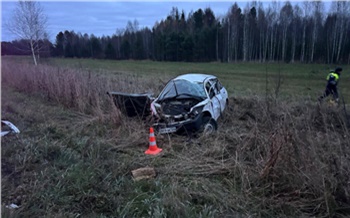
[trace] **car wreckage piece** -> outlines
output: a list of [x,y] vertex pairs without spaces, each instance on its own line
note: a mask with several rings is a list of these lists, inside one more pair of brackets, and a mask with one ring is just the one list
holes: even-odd
[[140,117],[152,116],[154,119],[153,127],[161,134],[188,132],[214,132],[217,128],[217,121],[223,112],[228,102],[228,95],[226,90],[216,76],[203,74],[184,74],[170,80],[165,86],[156,99],[149,94],[131,94],[116,92],[108,92],[109,95],[112,96],[115,104],[123,113],[129,116],[142,116]]
[[113,98],[114,103],[121,111],[123,113],[130,117],[133,117],[138,116],[144,118],[150,115],[150,104],[153,99],[152,94],[147,93],[143,94],[131,94],[119,92],[107,92],[107,94]]
[[[6,135],[12,132],[17,134],[20,133],[19,129],[13,124],[11,122],[3,120],[1,120],[1,127],[2,125],[1,132],[1,137]],[[3,127],[7,127],[7,129],[5,128]]]

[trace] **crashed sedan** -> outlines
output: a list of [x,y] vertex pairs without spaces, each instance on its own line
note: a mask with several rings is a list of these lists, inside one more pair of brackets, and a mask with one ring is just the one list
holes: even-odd
[[155,100],[151,104],[151,110],[153,115],[157,118],[154,126],[161,133],[171,133],[181,131],[212,131],[217,129],[217,124],[216,122],[225,109],[228,99],[228,95],[226,90],[215,76],[202,74],[186,74],[177,77],[169,81],[163,90]]
[[113,98],[115,103],[121,111],[128,115],[139,116],[152,116],[153,120],[153,127],[161,134],[188,132],[214,132],[217,128],[217,121],[224,111],[228,102],[228,95],[227,90],[223,87],[218,78],[212,75],[202,74],[183,74],[169,81],[159,95],[155,99],[148,94],[130,94],[115,92],[108,92]]

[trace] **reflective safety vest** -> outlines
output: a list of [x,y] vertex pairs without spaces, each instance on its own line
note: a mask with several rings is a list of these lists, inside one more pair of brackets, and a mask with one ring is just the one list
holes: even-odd
[[333,72],[332,72],[330,73],[329,73],[326,79],[327,79],[328,83],[328,84],[335,85],[336,85],[339,79],[339,75]]

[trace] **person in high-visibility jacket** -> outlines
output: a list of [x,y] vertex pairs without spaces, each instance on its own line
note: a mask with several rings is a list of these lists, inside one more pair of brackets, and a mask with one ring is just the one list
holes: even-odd
[[327,78],[327,83],[326,88],[322,96],[319,97],[318,100],[321,101],[326,97],[331,94],[332,94],[334,99],[338,104],[339,99],[337,87],[339,79],[339,77],[342,71],[342,69],[341,67],[337,67],[334,71],[332,71],[327,75],[326,80]]

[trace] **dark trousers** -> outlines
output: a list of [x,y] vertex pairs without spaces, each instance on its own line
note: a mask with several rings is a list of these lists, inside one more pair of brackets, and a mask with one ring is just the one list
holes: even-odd
[[337,86],[335,85],[327,85],[327,86],[322,96],[319,97],[319,100],[321,100],[331,94],[333,95],[334,100],[338,101],[338,95]]

